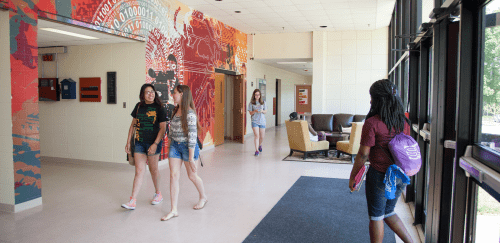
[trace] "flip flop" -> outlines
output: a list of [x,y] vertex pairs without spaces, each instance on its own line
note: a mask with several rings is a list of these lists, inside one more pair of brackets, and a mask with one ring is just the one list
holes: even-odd
[[169,213],[165,216],[161,218],[161,221],[166,221],[171,219],[175,217],[178,217],[178,213],[176,214],[169,212],[171,213]]
[[198,210],[203,209],[208,201],[209,200],[203,200],[203,205],[202,203],[201,207],[197,208],[196,207],[198,204],[193,207],[193,209]]

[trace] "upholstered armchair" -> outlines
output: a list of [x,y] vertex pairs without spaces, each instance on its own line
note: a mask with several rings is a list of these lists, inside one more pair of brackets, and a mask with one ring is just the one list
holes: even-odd
[[304,159],[306,159],[308,154],[321,152],[325,153],[326,158],[328,155],[329,145],[329,141],[322,141],[316,142],[310,141],[308,125],[307,121],[302,120],[298,120],[292,121],[286,120],[285,122],[286,126],[289,144],[290,150],[290,157],[294,151],[304,153]]
[[340,157],[340,154],[343,153],[351,155],[351,162],[354,163],[354,158],[357,153],[358,153],[360,145],[360,141],[361,137],[362,129],[364,122],[352,122],[351,125],[352,125],[350,138],[349,141],[338,141],[336,145],[337,151],[337,158]]

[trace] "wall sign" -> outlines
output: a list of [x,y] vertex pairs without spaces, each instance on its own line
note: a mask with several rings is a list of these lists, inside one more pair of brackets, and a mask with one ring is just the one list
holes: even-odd
[[107,72],[107,104],[117,104],[116,89],[116,72]]

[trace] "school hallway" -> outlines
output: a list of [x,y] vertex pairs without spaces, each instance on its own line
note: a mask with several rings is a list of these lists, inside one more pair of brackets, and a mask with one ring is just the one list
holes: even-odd
[[[247,136],[244,144],[227,142],[223,145],[201,152],[204,167],[198,167],[199,174],[204,183],[208,199],[206,207],[200,211],[191,209],[198,201],[197,190],[189,179],[184,166],[181,173],[178,209],[179,216],[163,223],[159,219],[170,211],[169,180],[169,170],[167,162],[160,166],[161,182],[161,190],[165,201],[158,205],[150,205],[154,190],[149,171],[146,172],[135,210],[127,210],[119,206],[128,201],[132,188],[135,169],[127,164],[73,161],[69,159],[42,158],[41,171],[43,188],[42,193],[43,205],[18,213],[10,213],[0,212],[0,242],[242,242],[297,180],[301,176],[307,176],[348,179],[352,164],[340,164],[282,161],[289,153],[288,141],[285,126],[267,129],[261,156],[254,157],[253,136]],[[413,218],[409,207],[401,198],[395,210],[405,224],[415,242],[420,242],[416,227],[412,226]],[[323,205],[334,210],[336,205]],[[369,234],[365,231],[356,234]],[[398,237],[395,242],[401,242]],[[349,190],[346,182],[345,189]]]

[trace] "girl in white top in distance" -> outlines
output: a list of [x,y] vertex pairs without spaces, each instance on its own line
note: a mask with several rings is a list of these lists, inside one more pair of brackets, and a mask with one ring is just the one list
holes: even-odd
[[207,202],[207,197],[205,193],[203,182],[197,174],[197,166],[199,155],[199,148],[197,142],[197,135],[201,128],[196,115],[196,110],[190,89],[187,85],[179,85],[174,88],[172,96],[176,105],[170,125],[170,130],[169,134],[170,142],[169,154],[170,184],[171,211],[160,220],[165,221],[178,216],[177,204],[178,204],[180,170],[183,161],[189,178],[194,184],[199,192],[199,201],[194,207],[195,210],[202,209]]
[[259,89],[255,89],[252,95],[251,103],[248,106],[248,110],[251,116],[252,129],[254,133],[255,152],[255,156],[258,156],[261,151],[262,153],[262,144],[265,134],[266,123],[265,114],[267,113],[267,109],[266,105],[261,96],[261,92]]

